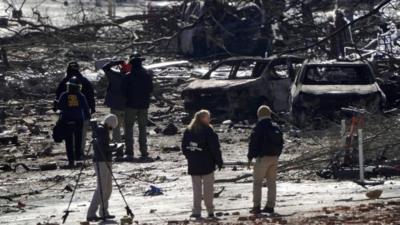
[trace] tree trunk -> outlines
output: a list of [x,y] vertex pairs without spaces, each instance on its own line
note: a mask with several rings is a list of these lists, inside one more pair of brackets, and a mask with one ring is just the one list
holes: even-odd
[[10,67],[8,60],[7,52],[6,52],[5,48],[1,48],[0,51],[0,57],[4,66],[6,67],[6,69]]

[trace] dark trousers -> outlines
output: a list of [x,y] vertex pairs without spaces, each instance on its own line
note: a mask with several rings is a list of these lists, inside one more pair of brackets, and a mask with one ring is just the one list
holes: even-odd
[[82,139],[83,125],[83,121],[67,121],[67,128],[66,130],[67,134],[65,140],[66,150],[69,163],[73,163],[75,160],[79,160],[82,159],[83,154],[82,149]]

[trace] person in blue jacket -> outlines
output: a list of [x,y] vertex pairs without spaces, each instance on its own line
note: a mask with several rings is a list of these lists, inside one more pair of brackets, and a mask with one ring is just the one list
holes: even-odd
[[89,107],[85,96],[81,92],[81,83],[77,77],[72,77],[67,83],[67,91],[61,94],[57,104],[57,108],[61,111],[60,116],[61,121],[66,125],[65,133],[65,140],[66,150],[69,164],[69,167],[75,167],[75,161],[82,160],[83,155],[82,148],[82,140],[83,124],[85,120],[89,120],[90,116]]

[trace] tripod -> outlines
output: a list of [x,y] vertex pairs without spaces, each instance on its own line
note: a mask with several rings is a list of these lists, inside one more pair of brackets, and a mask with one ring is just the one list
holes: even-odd
[[[72,203],[75,194],[84,168],[85,166],[86,160],[85,158],[84,162],[81,167],[71,197],[67,208],[64,212],[64,214],[62,217],[63,221],[63,225],[65,223],[69,215],[70,211],[70,207]],[[116,179],[112,171],[110,164],[106,162],[107,169],[108,169],[114,182],[117,187],[120,194],[125,204],[125,208],[128,216],[132,218],[133,220],[134,216],[134,215],[127,202],[124,195],[123,194],[121,188]],[[104,204],[102,185],[101,178],[100,169],[98,161],[96,162],[97,176],[98,176],[100,185],[99,188],[101,198],[103,214],[101,220],[105,221],[106,220]],[[92,140],[86,153],[87,156],[88,154],[93,147],[94,146],[98,147],[97,137],[96,133],[96,129],[92,129],[93,135]],[[99,151],[98,152],[100,153],[100,157],[104,158],[104,156],[103,152]],[[97,125],[96,123],[96,127],[97,129]]]

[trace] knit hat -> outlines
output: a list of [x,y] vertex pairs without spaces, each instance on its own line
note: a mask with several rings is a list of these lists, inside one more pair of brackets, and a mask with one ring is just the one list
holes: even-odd
[[108,114],[103,120],[103,124],[113,129],[115,129],[118,125],[118,118],[113,114]]
[[135,51],[134,53],[130,55],[129,59],[130,63],[134,62],[135,61],[141,61],[139,62],[145,61],[145,58],[143,57],[142,56],[139,52]]
[[73,61],[72,61],[68,63],[67,69],[72,70],[79,70],[80,68],[79,64],[77,63],[79,62]]
[[265,105],[263,105],[259,107],[257,113],[257,115],[259,119],[262,118],[270,118],[272,113],[271,109],[267,106]]

